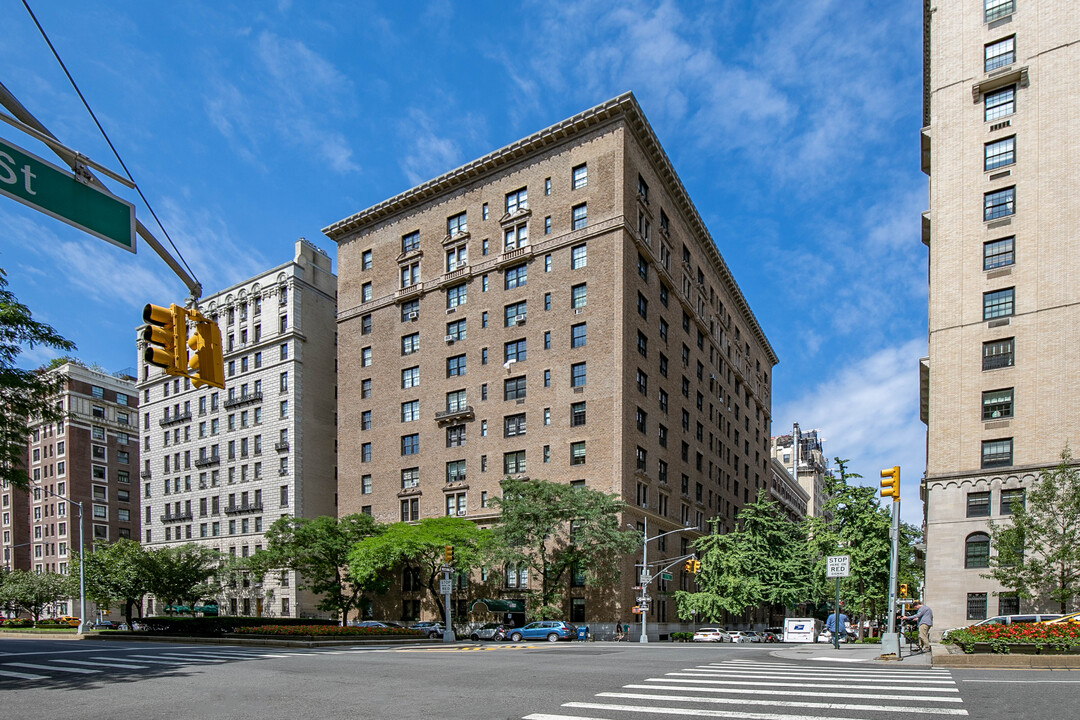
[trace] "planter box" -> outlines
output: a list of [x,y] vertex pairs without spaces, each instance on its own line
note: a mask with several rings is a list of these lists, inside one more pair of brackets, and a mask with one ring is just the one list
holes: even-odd
[[994,653],[993,647],[991,643],[974,643],[974,654],[988,654],[1033,655],[1080,655],[1080,647],[1073,647],[1066,650],[1062,650],[1049,647],[1040,647],[1034,644],[1022,643],[1013,643],[1008,645],[1009,650],[1008,653]]

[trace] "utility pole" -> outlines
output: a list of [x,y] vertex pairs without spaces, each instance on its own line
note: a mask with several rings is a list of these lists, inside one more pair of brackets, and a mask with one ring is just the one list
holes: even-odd
[[882,656],[893,655],[898,659],[900,658],[900,644],[896,624],[897,587],[900,514],[900,466],[881,470],[881,497],[892,497],[891,549],[890,556],[888,608],[888,619],[887,632],[882,635]]

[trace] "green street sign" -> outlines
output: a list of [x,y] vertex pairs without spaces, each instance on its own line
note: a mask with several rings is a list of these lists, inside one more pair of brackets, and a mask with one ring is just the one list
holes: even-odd
[[661,579],[665,581],[669,581],[673,580],[673,575],[670,573],[666,572],[662,572],[661,575]]
[[132,204],[104,192],[76,178],[74,174],[0,139],[0,193],[28,206],[135,254],[135,212]]

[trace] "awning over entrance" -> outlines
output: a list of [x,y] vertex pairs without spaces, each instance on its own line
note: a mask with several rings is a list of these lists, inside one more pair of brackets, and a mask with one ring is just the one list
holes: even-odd
[[523,600],[515,599],[500,600],[496,599],[478,599],[472,603],[470,610],[475,612],[478,608],[487,612],[500,613],[525,613],[525,605]]

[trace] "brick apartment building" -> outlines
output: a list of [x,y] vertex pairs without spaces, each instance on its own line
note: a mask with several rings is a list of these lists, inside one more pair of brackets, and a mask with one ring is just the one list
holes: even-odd
[[[650,558],[677,557],[714,516],[729,530],[739,508],[770,482],[770,372],[778,360],[634,96],[626,93],[333,224],[323,231],[339,245],[339,513],[368,512],[382,523],[453,514],[489,524],[496,516],[489,504],[507,475],[576,483],[621,496],[627,504],[624,521],[640,528],[647,517],[650,536],[689,525],[690,530],[649,544]],[[568,582],[566,618],[593,624],[631,617],[636,569],[628,557],[616,592],[590,592],[577,577]],[[692,582],[678,567],[672,581],[652,586],[651,632],[680,629],[668,593]],[[529,580],[508,568],[486,573],[488,586],[468,588],[460,608],[476,597],[519,599]],[[375,611],[391,618],[413,619],[419,605],[411,591],[398,586]]]

